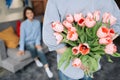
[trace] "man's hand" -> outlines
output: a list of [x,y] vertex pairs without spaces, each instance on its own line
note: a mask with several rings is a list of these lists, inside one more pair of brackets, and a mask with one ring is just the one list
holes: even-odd
[[18,51],[17,56],[19,56],[24,55],[24,51]]
[[67,47],[62,47],[64,48],[61,48],[55,51],[59,54],[62,54],[66,51]]

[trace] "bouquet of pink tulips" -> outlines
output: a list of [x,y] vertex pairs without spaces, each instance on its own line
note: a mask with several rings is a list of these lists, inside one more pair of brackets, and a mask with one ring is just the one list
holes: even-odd
[[[64,43],[65,43],[68,48],[67,49],[62,55],[59,61],[58,65],[59,69],[64,62],[65,64],[64,68],[67,68],[68,65],[72,65],[74,67],[78,68],[82,68],[84,71],[85,75],[92,77],[93,73],[97,71],[99,66],[99,62],[102,56],[106,55],[108,59],[108,61],[112,62],[112,59],[111,61],[110,56],[116,57],[120,57],[120,54],[115,51],[117,51],[117,47],[113,44],[113,39],[116,34],[114,30],[110,27],[113,26],[115,24],[117,19],[114,16],[107,12],[103,14],[102,19],[100,19],[100,11],[96,11],[92,13],[88,13],[85,17],[82,13],[72,15],[70,14],[67,15],[65,20],[62,22],[56,21],[51,24],[54,32],[53,36],[54,35],[57,41],[57,44]],[[72,61],[72,64],[69,63]]]

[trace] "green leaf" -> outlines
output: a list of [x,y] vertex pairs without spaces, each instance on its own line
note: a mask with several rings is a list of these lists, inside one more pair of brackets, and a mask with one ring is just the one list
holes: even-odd
[[74,23],[74,26],[77,30],[78,35],[81,36],[82,32],[82,31],[81,27],[77,24],[75,25]]
[[[97,60],[94,58],[87,55],[82,57],[81,60],[84,66],[88,67],[89,68],[89,71],[88,72],[84,72],[89,74],[95,72],[98,70],[98,62],[99,60]],[[86,57],[87,56],[87,57]]]
[[98,47],[91,48],[91,51],[96,51],[100,49],[100,46],[96,46]]
[[120,53],[115,53],[111,56],[116,57],[120,57]]
[[67,44],[71,46],[77,46],[77,43],[69,40],[63,39],[63,41],[62,42]]
[[94,58],[95,54],[91,52],[87,55],[89,55]]
[[91,39],[94,37],[91,35],[91,33],[87,27],[86,29],[86,33],[90,40]]
[[69,66],[69,62],[72,55],[72,49],[71,48],[67,48],[65,52],[62,54],[58,63],[58,68],[60,68],[63,64],[64,63],[67,61],[67,63],[66,68],[68,64]]
[[110,19],[107,25],[108,27],[109,29],[110,27]]
[[92,52],[96,55],[104,55],[105,54],[103,50],[99,50]]
[[85,40],[84,34],[80,36],[80,39],[83,44]]
[[93,45],[99,45],[98,40],[98,38],[94,40]]
[[97,22],[96,26],[93,28],[93,32],[95,36],[96,34],[96,33],[99,28],[100,26],[101,28],[102,22]]
[[80,38],[79,36],[78,40],[78,44],[82,43],[81,39]]
[[96,72],[98,69],[98,61],[94,58],[90,57],[90,62],[91,68],[90,66],[91,72]]
[[76,27],[76,25],[77,24],[73,23],[73,26]]
[[66,35],[63,33],[60,34],[66,39]]
[[64,70],[68,67],[70,63],[71,57],[69,57],[65,63]]
[[96,39],[89,42],[90,43],[90,47],[96,47],[100,45],[98,42],[98,39]]
[[67,34],[68,31],[65,27],[63,32]]
[[81,55],[80,58],[83,63],[87,61],[89,57],[88,55],[83,56],[85,55]]
[[113,62],[109,55],[106,55],[106,56],[108,60],[108,62],[114,63]]
[[94,56],[96,60],[97,60],[101,58],[101,55],[97,54],[95,55]]

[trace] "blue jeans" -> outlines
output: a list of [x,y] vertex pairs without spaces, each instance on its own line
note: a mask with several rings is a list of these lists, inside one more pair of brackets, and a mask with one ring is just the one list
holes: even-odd
[[26,50],[30,51],[31,55],[33,59],[37,57],[39,57],[41,61],[44,65],[47,64],[48,64],[45,54],[40,50],[37,49],[34,44],[26,44],[25,46]]
[[93,79],[89,77],[85,77],[81,79],[72,79],[63,74],[60,70],[58,72],[59,76],[59,80],[91,80]]

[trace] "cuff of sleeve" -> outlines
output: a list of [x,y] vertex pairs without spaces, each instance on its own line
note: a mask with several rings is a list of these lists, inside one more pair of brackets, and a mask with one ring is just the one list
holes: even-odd
[[20,51],[24,51],[24,48],[19,48]]
[[36,45],[41,45],[41,43],[37,43],[34,45],[38,46]]

